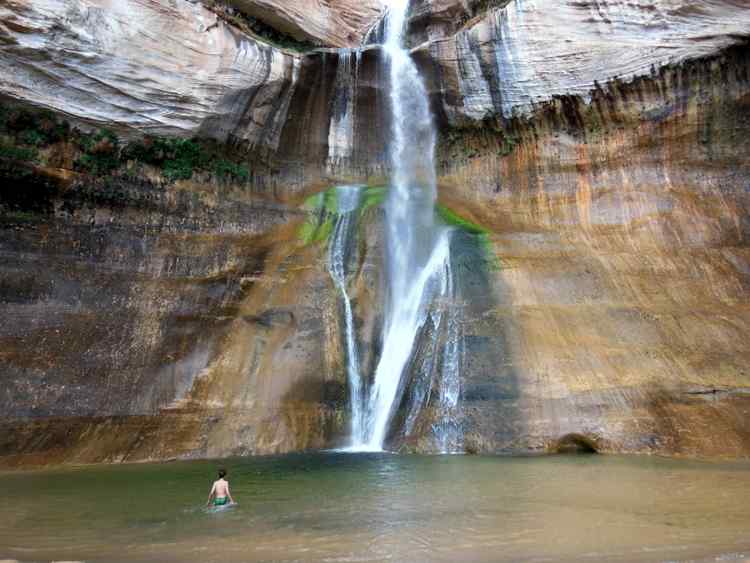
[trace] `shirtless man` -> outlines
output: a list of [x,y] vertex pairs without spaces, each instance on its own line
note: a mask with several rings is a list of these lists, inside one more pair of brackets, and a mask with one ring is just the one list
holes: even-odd
[[226,473],[226,469],[219,469],[218,474],[219,479],[215,481],[210,492],[206,506],[210,506],[213,498],[213,505],[217,507],[226,505],[227,503],[231,504],[235,504],[230,492],[228,480],[225,480]]

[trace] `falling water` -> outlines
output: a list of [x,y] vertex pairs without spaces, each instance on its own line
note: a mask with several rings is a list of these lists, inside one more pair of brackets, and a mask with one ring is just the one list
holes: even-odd
[[[428,309],[436,297],[447,294],[451,285],[446,277],[450,269],[450,231],[436,223],[434,212],[436,185],[434,158],[436,136],[426,90],[417,69],[408,52],[401,44],[409,0],[387,0],[388,7],[386,39],[384,47],[390,66],[390,100],[392,128],[389,149],[393,173],[386,205],[386,271],[388,286],[381,357],[377,366],[360,435],[354,435],[354,442],[363,443],[363,449],[381,450],[402,389],[401,380],[406,366],[413,354],[414,344],[428,316]],[[445,400],[452,400],[449,392]]]
[[355,240],[355,233],[357,225],[358,207],[362,188],[352,186],[337,187],[337,216],[334,230],[330,240],[329,253],[329,272],[341,294],[344,306],[344,324],[346,355],[347,375],[350,393],[352,447],[361,446],[360,438],[363,433],[363,385],[360,373],[359,360],[351,302],[347,289],[347,269],[352,241]]
[[[436,421],[433,425],[433,430],[440,452],[445,453],[460,451],[463,434],[458,423],[460,407],[459,401],[460,393],[460,372],[462,361],[462,353],[460,325],[456,307],[452,307],[446,314],[447,319],[446,336],[443,350],[438,402],[438,410]],[[453,294],[452,275],[449,279],[449,293]]]
[[336,77],[336,88],[332,103],[332,117],[329,129],[328,144],[328,165],[329,171],[333,171],[347,159],[352,157],[354,145],[354,121],[356,97],[355,93],[358,73],[362,55],[361,50],[338,49],[338,63]]
[[450,453],[462,451],[463,433],[459,422],[460,416],[460,377],[463,355],[461,325],[455,301],[456,296],[452,268],[446,264],[439,291],[440,299],[430,308],[428,317],[429,323],[421,335],[418,361],[412,367],[413,373],[407,400],[408,410],[403,426],[403,435],[406,437],[421,434],[418,425],[423,409],[432,404],[430,417],[433,421],[431,428],[437,450],[442,453]]

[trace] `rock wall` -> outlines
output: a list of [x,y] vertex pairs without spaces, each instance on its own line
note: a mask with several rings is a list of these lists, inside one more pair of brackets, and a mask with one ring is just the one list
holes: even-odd
[[383,6],[379,0],[298,0],[291,2],[280,0],[231,0],[230,4],[245,14],[258,19],[277,30],[288,34],[299,40],[310,41],[318,45],[334,47],[355,47],[359,46],[366,32],[382,12]]
[[[653,1],[561,2],[551,8],[548,3],[532,0],[512,0],[504,9],[492,9],[478,19],[471,20],[455,34],[420,44],[414,55],[420,60],[435,100],[436,112],[442,120],[452,125],[466,126],[499,116],[506,119],[530,113],[536,104],[561,95],[578,95],[585,99],[596,86],[617,78],[627,80],[635,76],[644,76],[664,65],[712,54],[747,37],[750,15],[745,2],[733,0],[707,1]],[[426,4],[439,14],[448,9],[445,2],[432,1]]]
[[[750,447],[750,350],[743,335],[749,329],[750,237],[748,181],[750,160],[742,140],[750,129],[750,50],[746,46],[728,49],[722,55],[660,70],[655,75],[593,91],[590,103],[578,97],[564,97],[538,108],[528,119],[518,120],[501,135],[484,128],[446,134],[441,149],[441,199],[491,231],[493,247],[503,266],[490,286],[497,306],[477,318],[481,338],[493,337],[502,351],[502,369],[468,372],[467,383],[469,441],[477,450],[555,449],[557,441],[569,434],[584,435],[601,451],[747,457]],[[482,400],[468,400],[474,379],[486,386]],[[501,327],[487,331],[488,315]]]
[[0,280],[0,304],[5,320],[0,335],[3,384],[0,390],[0,451],[5,465],[48,463],[113,461],[278,452],[325,446],[342,433],[345,397],[342,370],[336,365],[335,302],[320,245],[305,245],[297,231],[308,215],[297,206],[274,202],[240,186],[197,178],[169,186],[152,170],[151,180],[115,176],[100,181],[74,172],[71,180],[61,181],[39,167],[26,176],[4,166],[1,180],[26,198],[3,198]]
[[133,0],[112,3],[95,0],[13,0],[0,7],[0,75],[3,79],[3,94],[53,110],[82,121],[127,132],[190,136],[202,134],[225,140],[229,134],[275,149],[278,145],[278,130],[286,120],[285,111],[301,63],[299,58],[243,36],[199,4],[185,1]]
[[[115,5],[95,0],[11,0],[0,7],[0,95],[25,107],[47,109],[83,129],[107,126],[127,141],[149,135],[210,138],[250,170],[247,181],[225,181],[205,171],[174,181],[163,169],[126,159],[104,174],[80,169],[75,135],[43,149],[43,161],[17,162],[37,141],[21,136],[22,148],[6,147],[7,136],[0,139],[0,226],[0,310],[6,321],[0,329],[0,463],[4,465],[135,460],[293,451],[337,445],[345,436],[347,409],[337,297],[325,267],[325,236],[305,241],[299,230],[313,216],[325,226],[323,211],[303,206],[306,196],[338,182],[384,183],[387,96],[379,48],[290,53],[245,35],[202,6],[185,1],[131,0]],[[749,261],[748,224],[750,53],[745,38],[749,13],[742,1],[563,2],[553,8],[534,0],[464,2],[425,0],[415,3],[410,30],[416,58],[429,87],[440,132],[440,202],[485,230],[500,269],[487,269],[468,253],[465,262],[464,374],[461,419],[467,452],[552,450],[579,439],[602,451],[745,457],[750,453],[750,349],[747,345]],[[355,305],[368,366],[377,353],[380,229],[375,208],[361,229]],[[363,19],[336,11],[349,25],[314,34],[333,45],[344,44]],[[392,437],[394,447],[419,451],[427,449],[418,434]],[[300,18],[288,10],[288,25]]]
[[248,36],[199,4],[181,0],[129,0],[114,7],[96,0],[48,0],[44,2],[13,0],[0,8],[0,75],[3,85],[0,96],[38,108],[52,110],[84,129],[105,127],[130,140],[149,135],[208,138],[241,147],[253,168],[257,188],[264,191],[278,190],[280,198],[328,185],[333,181],[365,181],[373,175],[384,176],[386,123],[379,122],[385,104],[380,49],[373,48],[356,51],[321,49],[304,54],[288,52]]
[[[79,124],[112,129],[131,138],[146,134],[209,138],[242,144],[250,155],[259,155],[265,160],[271,155],[300,160],[311,159],[318,168],[328,155],[328,129],[335,113],[330,103],[337,88],[339,52],[322,50],[305,55],[288,52],[247,36],[199,4],[186,1],[134,0],[114,4],[95,0],[49,0],[41,1],[13,0],[0,7],[0,76],[3,82],[2,95],[60,113]],[[372,90],[379,82],[375,63],[376,53],[360,54],[338,79],[349,86],[348,98],[362,97],[358,121],[370,120],[378,105]],[[301,120],[315,129],[292,145],[281,142],[285,127],[298,128]],[[321,14],[306,6],[307,17],[315,17],[332,25],[349,14],[328,6]],[[353,152],[354,138],[347,138],[349,152]],[[357,137],[367,144],[366,134]]]

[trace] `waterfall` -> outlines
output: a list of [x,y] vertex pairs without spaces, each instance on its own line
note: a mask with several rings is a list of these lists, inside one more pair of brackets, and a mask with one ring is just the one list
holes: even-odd
[[[456,308],[454,307],[445,313],[447,319],[446,336],[443,351],[439,391],[437,420],[433,425],[433,430],[441,453],[460,451],[463,435],[460,427],[457,422],[459,411],[461,358],[463,350],[461,340],[460,324]],[[448,293],[453,294],[453,279],[449,272],[448,283],[449,281]]]
[[332,103],[332,116],[329,130],[328,143],[328,154],[327,165],[329,172],[333,172],[347,160],[353,156],[354,142],[354,122],[357,78],[362,55],[361,50],[338,49],[338,63],[336,77],[336,88]]
[[[452,268],[446,264],[445,272],[439,294],[444,298],[429,311],[430,328],[422,336],[422,346],[415,366],[408,398],[408,412],[404,421],[403,435],[408,436],[419,431],[416,427],[423,409],[432,403],[434,406],[431,415],[434,421],[431,426],[437,450],[442,453],[450,453],[462,450],[463,433],[458,421],[460,413],[460,373],[463,352],[461,328],[457,309],[453,301],[456,296],[454,286]],[[436,401],[432,401],[435,389],[437,393]]]
[[347,289],[347,269],[352,241],[356,240],[358,208],[362,188],[354,186],[337,187],[337,215],[334,229],[329,244],[329,272],[342,297],[344,308],[344,324],[347,379],[350,391],[351,424],[352,448],[361,446],[360,440],[363,433],[363,384],[360,372],[359,359],[351,301]]
[[[353,442],[363,444],[363,449],[382,450],[390,423],[403,391],[402,376],[413,354],[414,345],[429,314],[428,310],[438,296],[446,296],[452,289],[449,279],[450,265],[450,231],[435,221],[436,179],[434,157],[436,135],[426,90],[415,64],[401,42],[409,4],[409,0],[387,0],[386,33],[384,48],[390,67],[390,100],[392,128],[389,148],[392,171],[391,185],[385,205],[386,223],[386,273],[388,284],[381,354],[369,394],[360,434],[353,436]],[[453,401],[455,393],[447,392],[441,402],[447,406]]]

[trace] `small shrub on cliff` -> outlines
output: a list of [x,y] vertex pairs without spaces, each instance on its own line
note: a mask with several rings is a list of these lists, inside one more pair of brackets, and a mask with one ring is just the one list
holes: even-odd
[[133,160],[153,165],[160,165],[167,156],[167,148],[164,144],[163,140],[149,136],[142,140],[131,143],[123,150],[123,159],[128,160]]
[[187,160],[170,160],[165,163],[163,171],[163,175],[168,181],[172,182],[180,180],[186,180],[192,178],[194,169]]
[[31,112],[23,109],[15,108],[8,108],[4,121],[4,125],[7,130],[19,136],[24,131],[35,128],[35,117]]
[[198,141],[191,139],[184,139],[147,137],[142,141],[133,143],[127,147],[124,153],[124,158],[134,160],[162,168],[164,176],[167,180],[172,181],[190,179],[196,169],[203,168],[209,160],[202,149]]
[[83,153],[76,161],[76,167],[83,171],[96,175],[104,175],[109,173],[120,166],[119,151],[119,143],[117,137],[114,132],[106,129],[102,129],[97,132],[92,134],[84,134],[79,137],[79,146]]
[[163,169],[163,176],[170,182],[190,179],[197,170],[211,171],[217,179],[241,182],[246,182],[250,180],[250,172],[245,166],[226,159],[220,156],[223,147],[217,146],[215,142],[207,140],[146,137],[143,141],[131,143],[123,152],[123,159],[128,160],[133,160]]
[[507,156],[512,153],[516,146],[517,142],[515,138],[511,136],[504,136],[502,142],[500,146],[499,153],[502,156]]
[[164,177],[171,181],[191,178],[195,170],[206,166],[208,160],[199,143],[194,140],[174,139],[170,139],[168,145],[171,145],[170,158],[164,162]]
[[81,148],[86,152],[90,154],[102,154],[114,152],[118,146],[118,139],[116,135],[113,131],[106,129],[101,129],[95,133],[81,135],[79,142]]
[[0,158],[23,161],[35,161],[38,157],[38,151],[33,148],[18,147],[16,146],[5,144],[0,144]]
[[[42,161],[52,153],[68,152],[71,144],[78,149],[73,168],[77,171],[100,177],[111,176],[115,170],[120,177],[136,180],[141,176],[140,164],[147,164],[161,170],[164,178],[169,182],[190,179],[196,171],[210,172],[217,180],[247,183],[252,179],[249,169],[235,158],[231,148],[214,140],[149,137],[127,144],[121,144],[116,134],[107,128],[86,134],[72,127],[69,122],[48,111],[22,108],[0,102],[0,159],[23,161]],[[65,143],[69,145],[50,151],[39,151],[57,143]],[[59,158],[55,165],[60,166]]]
[[225,180],[228,179],[244,183],[250,179],[250,171],[243,165],[239,164],[223,159],[218,159],[213,166],[213,171],[217,178],[221,180]]
[[0,104],[0,130],[15,140],[14,144],[27,145],[34,147],[45,147],[51,144],[65,139],[69,133],[70,127],[67,121],[57,119],[54,114],[48,111],[34,111],[11,107]]
[[21,141],[25,144],[31,145],[37,147],[41,146],[46,144],[46,138],[38,131],[33,129],[25,131],[21,134]]
[[65,120],[58,120],[56,116],[50,112],[44,112],[39,117],[36,124],[36,131],[43,139],[43,144],[46,145],[67,140],[70,136],[71,128],[69,122]]

